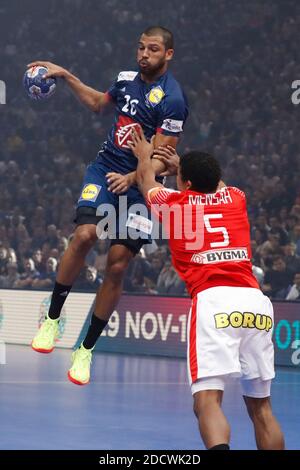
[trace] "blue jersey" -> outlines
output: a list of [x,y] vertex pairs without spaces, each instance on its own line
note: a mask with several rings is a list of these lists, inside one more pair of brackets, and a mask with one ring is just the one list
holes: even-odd
[[146,138],[150,140],[155,133],[161,133],[165,135],[178,137],[183,130],[183,126],[188,114],[188,107],[186,98],[179,84],[170,72],[163,74],[156,82],[148,84],[143,81],[139,72],[129,71],[122,71],[108,91],[109,96],[116,106],[115,120],[107,139],[98,154],[98,161],[103,163],[109,170],[124,174],[136,170],[137,160],[128,146],[132,128],[139,125],[143,128]]

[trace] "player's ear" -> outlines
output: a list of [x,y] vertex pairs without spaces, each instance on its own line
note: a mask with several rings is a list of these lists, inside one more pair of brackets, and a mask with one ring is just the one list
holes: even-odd
[[186,187],[187,190],[191,188],[192,186],[192,182],[189,180],[188,179],[185,183]]
[[168,61],[172,60],[174,53],[174,49],[167,49],[166,52],[166,60]]

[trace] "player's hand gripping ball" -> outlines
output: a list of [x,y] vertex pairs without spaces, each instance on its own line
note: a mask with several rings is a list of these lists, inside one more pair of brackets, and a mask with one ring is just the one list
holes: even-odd
[[48,71],[47,67],[37,66],[33,66],[26,71],[24,75],[23,82],[26,91],[28,95],[31,99],[37,100],[41,100],[46,99],[52,96],[55,91],[56,87],[56,77],[42,78]]

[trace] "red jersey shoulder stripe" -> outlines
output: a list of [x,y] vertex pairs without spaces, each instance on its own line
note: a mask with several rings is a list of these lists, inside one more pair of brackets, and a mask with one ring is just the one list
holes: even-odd
[[246,197],[244,192],[238,188],[236,187],[230,187],[230,189],[231,189],[235,192],[241,196],[245,199]]
[[153,196],[151,196],[151,192],[159,188],[153,188],[148,191],[148,195],[147,197],[149,204],[154,204],[161,205],[166,203],[170,195],[175,194],[173,193],[178,193],[180,192],[172,189],[167,188],[163,188],[161,189]]

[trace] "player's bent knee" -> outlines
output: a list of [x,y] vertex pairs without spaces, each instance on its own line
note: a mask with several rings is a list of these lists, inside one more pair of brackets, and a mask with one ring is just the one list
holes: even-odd
[[128,261],[126,260],[121,260],[107,265],[107,272],[106,270],[107,275],[108,275],[113,278],[118,278],[122,277],[125,273],[128,265]]
[[220,401],[220,391],[218,390],[204,390],[199,392],[198,392],[193,395],[194,399],[193,408],[194,413],[197,419],[204,412],[207,407],[214,405],[219,405]]
[[74,248],[79,250],[87,248],[91,248],[94,244],[96,242],[97,238],[95,227],[83,227],[81,226],[76,230],[75,235],[72,242]]
[[272,411],[269,398],[255,398],[245,397],[245,402],[246,400],[248,414],[252,421],[256,421],[263,422],[267,421],[272,415]]
[[[203,397],[203,392],[202,392],[195,395],[194,396],[193,411],[197,419],[198,419],[203,412],[207,404],[207,400],[206,402],[204,395]],[[200,393],[201,393],[201,395],[200,397]]]
[[194,401],[193,407],[193,411],[196,418],[197,419],[199,419],[202,414],[203,416],[203,414],[208,407],[209,405],[209,403],[205,401]]

